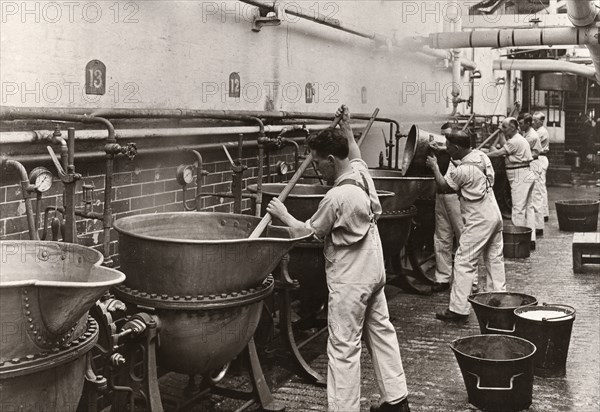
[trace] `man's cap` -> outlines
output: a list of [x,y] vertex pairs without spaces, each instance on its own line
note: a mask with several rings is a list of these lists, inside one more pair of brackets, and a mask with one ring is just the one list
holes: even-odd
[[455,132],[448,134],[446,137],[449,142],[457,145],[463,147],[470,147],[470,137],[465,132],[461,131],[455,131]]

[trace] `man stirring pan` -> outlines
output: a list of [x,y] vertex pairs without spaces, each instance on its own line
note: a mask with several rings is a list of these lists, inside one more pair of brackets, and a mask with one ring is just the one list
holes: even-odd
[[384,289],[386,279],[382,247],[376,222],[382,211],[373,181],[352,133],[348,108],[343,105],[336,115],[341,115],[340,129],[325,129],[309,140],[309,147],[319,170],[327,180],[334,182],[333,188],[327,192],[314,215],[306,222],[300,222],[288,213],[286,207],[277,199],[273,199],[267,207],[267,211],[292,228],[310,228],[318,238],[324,238],[325,245],[326,275],[329,292],[328,311],[328,325],[329,337],[327,347],[328,361],[327,387],[328,411],[359,412],[360,406],[361,371],[360,364],[362,334],[370,350],[377,380],[384,402],[378,407],[371,407],[372,412],[408,412],[407,387],[395,329],[390,320]]
[[477,264],[481,255],[487,271],[486,287],[490,291],[505,291],[505,273],[503,257],[502,217],[493,192],[494,172],[489,158],[482,152],[470,147],[470,139],[466,133],[459,131],[447,135],[447,150],[453,161],[460,161],[452,172],[444,177],[441,173],[435,156],[428,156],[426,163],[433,170],[437,186],[441,190],[454,190],[458,193],[464,225],[454,263],[454,279],[451,289],[449,307],[442,312],[436,314],[436,318],[445,321],[467,321],[470,309],[468,299],[474,279],[477,275]]

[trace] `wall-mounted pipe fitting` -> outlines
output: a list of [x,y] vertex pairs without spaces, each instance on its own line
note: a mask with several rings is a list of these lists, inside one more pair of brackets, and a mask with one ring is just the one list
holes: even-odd
[[29,195],[30,193],[35,192],[35,187],[30,182],[25,167],[19,162],[9,159],[2,158],[0,163],[0,168],[12,168],[16,170],[19,176],[23,200],[25,202],[29,236],[31,240],[39,240],[39,235],[38,235],[34,218],[32,200]]

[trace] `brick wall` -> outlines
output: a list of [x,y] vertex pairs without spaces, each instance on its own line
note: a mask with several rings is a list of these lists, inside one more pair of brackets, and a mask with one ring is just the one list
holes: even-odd
[[[181,164],[192,164],[197,159],[189,153],[182,152],[162,155],[145,155],[141,153],[131,161],[121,155],[115,162],[112,201],[115,219],[137,214],[183,211],[183,193],[182,188],[175,179],[177,166]],[[11,170],[3,170],[0,180],[0,240],[29,239],[25,207],[21,192],[18,175]],[[204,161],[203,168],[210,173],[204,177],[203,192],[231,192],[231,166],[222,150],[203,151],[199,149]],[[79,209],[83,207],[82,183],[93,184],[95,188],[93,210],[99,213],[103,211],[105,167],[104,160],[100,159],[96,161],[76,162],[76,172],[82,174],[82,180],[77,183],[76,203]],[[42,232],[44,208],[57,205],[62,207],[63,185],[58,179],[54,167],[49,161],[40,163],[23,163],[29,173],[36,166],[46,166],[55,176],[53,187],[45,193],[40,204],[40,215],[37,220],[40,236]],[[77,217],[78,243],[102,251],[103,234],[102,229],[102,221]],[[244,173],[244,187],[257,182],[258,157],[256,148],[244,148],[244,163],[248,168]],[[202,200],[202,211],[228,212],[233,212],[233,199],[205,196]],[[293,154],[290,148],[270,154],[272,181],[280,181],[280,177],[276,174],[275,165],[278,160],[285,160],[293,168]],[[118,266],[117,234],[113,229],[111,233],[111,254]],[[196,191],[195,180],[187,189],[187,201],[192,204]],[[243,208],[248,213],[251,206],[249,199],[243,199]],[[48,227],[55,212],[50,211]],[[287,175],[288,179],[293,174],[293,170]],[[49,230],[46,239],[51,239]],[[230,149],[233,157],[235,151]]]
[[566,160],[564,152],[565,150],[565,145],[557,143],[550,143],[550,151],[548,155],[548,159],[551,165],[565,165]]

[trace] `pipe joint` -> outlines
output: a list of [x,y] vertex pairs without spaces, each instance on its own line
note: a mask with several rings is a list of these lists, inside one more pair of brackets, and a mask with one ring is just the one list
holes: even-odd
[[127,143],[124,147],[117,143],[108,143],[104,146],[104,150],[107,155],[115,156],[121,154],[125,155],[131,161],[137,154],[137,145],[134,143]]

